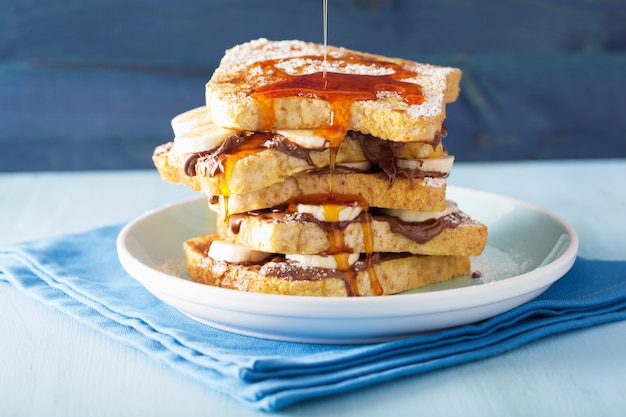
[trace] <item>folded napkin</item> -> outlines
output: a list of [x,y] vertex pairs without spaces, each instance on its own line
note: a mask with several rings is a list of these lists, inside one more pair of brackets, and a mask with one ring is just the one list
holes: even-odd
[[508,312],[479,323],[396,341],[363,345],[320,345],[270,341],[234,334],[197,323],[157,299],[125,272],[118,261],[114,242],[122,226],[112,226],[72,235],[0,247],[0,276],[27,294],[63,312],[207,385],[224,392],[253,407],[264,410],[275,410],[301,400],[347,391],[388,380],[496,355],[547,335],[626,318],[626,262],[606,262],[577,259],[572,270],[536,299]]

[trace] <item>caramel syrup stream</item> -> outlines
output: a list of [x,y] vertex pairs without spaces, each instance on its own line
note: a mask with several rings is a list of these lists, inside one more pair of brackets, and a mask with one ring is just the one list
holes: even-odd
[[327,50],[328,28],[328,0],[323,0],[323,33],[324,51],[323,74],[323,88],[326,89],[327,85],[327,76],[326,78],[327,70]]

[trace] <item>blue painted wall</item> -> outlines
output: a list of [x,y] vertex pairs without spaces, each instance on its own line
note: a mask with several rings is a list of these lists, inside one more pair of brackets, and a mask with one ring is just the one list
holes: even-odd
[[[294,39],[322,42],[322,0],[167,0],[3,0],[0,4],[0,171],[148,168],[153,147],[171,139],[170,118],[204,102],[204,85],[227,47],[255,38]],[[463,68],[462,97],[448,108],[448,148],[459,161],[626,157],[626,0],[329,0],[329,42],[335,45]]]

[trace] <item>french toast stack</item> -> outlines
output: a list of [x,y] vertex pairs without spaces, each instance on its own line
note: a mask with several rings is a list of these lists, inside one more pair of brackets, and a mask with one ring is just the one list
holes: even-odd
[[189,274],[198,282],[237,290],[290,295],[357,296],[394,294],[471,273],[470,256],[478,256],[486,246],[487,228],[461,211],[455,203],[446,199],[446,180],[454,160],[443,145],[446,104],[457,100],[461,70],[441,67],[300,41],[273,41],[258,39],[229,49],[206,86],[206,105],[180,114],[172,120],[175,139],[154,149],[153,160],[162,177],[169,182],[185,184],[207,196],[208,207],[217,213],[216,233],[191,239],[184,244]]

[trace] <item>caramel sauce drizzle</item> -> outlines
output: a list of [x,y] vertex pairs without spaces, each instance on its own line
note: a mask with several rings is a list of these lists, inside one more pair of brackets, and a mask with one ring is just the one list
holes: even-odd
[[263,150],[262,144],[267,141],[269,135],[253,135],[240,142],[234,151],[227,151],[220,156],[218,167],[222,170],[223,174],[220,178],[219,184],[221,193],[223,197],[224,215],[224,221],[228,222],[230,217],[229,208],[229,199],[231,195],[231,191],[229,186],[229,182],[234,168],[238,161],[252,155],[255,155]]
[[[402,80],[413,77],[417,74],[393,62],[382,61],[351,55],[340,57],[325,56],[324,57],[314,56],[307,56],[261,61],[252,65],[259,68],[265,73],[272,73],[279,79],[275,82],[252,89],[249,95],[253,97],[259,108],[262,131],[271,131],[275,129],[276,119],[273,98],[302,97],[327,101],[331,107],[326,125],[315,129],[315,134],[328,140],[330,149],[330,164],[331,174],[334,170],[337,152],[346,135],[350,117],[351,105],[357,101],[375,100],[380,93],[391,92],[399,94],[408,105],[417,105],[424,102],[424,96],[419,85]],[[293,75],[280,68],[280,64],[294,59],[317,60],[323,59],[323,71],[306,74]],[[325,69],[331,61],[337,68],[344,68],[351,64],[386,70],[387,75],[376,75],[330,72]],[[334,191],[333,175],[329,176],[331,199]]]
[[223,196],[228,197],[232,194],[228,184],[232,175],[233,170],[238,161],[252,155],[254,155],[260,152],[264,149],[263,145],[273,134],[256,134],[245,137],[238,141],[232,150],[226,150],[224,153],[220,155],[218,167],[223,173],[220,182],[220,189]]
[[[319,135],[329,139],[331,147],[339,145],[345,136],[350,115],[350,105],[356,101],[374,100],[380,92],[393,92],[399,94],[408,105],[418,105],[425,101],[420,85],[401,80],[414,77],[416,73],[392,62],[363,58],[355,55],[340,57],[331,57],[307,56],[261,61],[252,65],[279,78],[276,82],[253,88],[249,94],[254,98],[260,108],[261,130],[272,131],[275,126],[275,116],[272,98],[304,97],[328,101],[331,109],[326,126],[318,128]],[[366,66],[378,69],[384,69],[392,73],[385,75],[356,74],[324,71],[298,75],[289,74],[278,66],[293,59],[314,60],[324,60],[324,62],[333,62],[339,68],[354,65]]]
[[[339,217],[340,213],[345,207],[354,206],[361,207],[361,220],[367,265],[366,269],[370,280],[370,288],[375,295],[381,295],[383,291],[373,265],[372,259],[373,247],[373,236],[371,224],[371,216],[369,212],[369,204],[360,195],[340,194],[335,194],[331,200],[327,194],[315,194],[301,197],[296,201],[292,201],[288,206],[288,211],[295,212],[297,204],[303,204],[320,205],[323,209],[325,218],[328,223],[336,224],[340,222]],[[326,229],[329,245],[326,254],[334,257],[338,265],[337,269],[345,276],[348,294],[353,295],[360,295],[358,288],[355,271],[349,263],[349,256],[352,251],[345,243],[344,233],[341,227],[334,227]]]
[[[262,61],[252,65],[265,73],[272,73],[279,79],[275,82],[252,89],[249,94],[256,102],[260,111],[261,130],[271,132],[275,130],[276,122],[274,98],[301,97],[327,101],[331,107],[326,124],[315,129],[315,134],[328,140],[330,160],[329,191],[328,195],[318,196],[309,196],[298,201],[320,200],[316,203],[324,208],[326,219],[330,222],[338,221],[339,212],[347,205],[355,203],[364,207],[362,224],[368,272],[371,290],[377,295],[382,294],[382,288],[375,272],[371,258],[373,251],[373,236],[368,204],[359,196],[349,196],[335,194],[333,185],[337,151],[347,134],[352,104],[357,101],[375,100],[380,93],[397,93],[408,105],[418,105],[425,101],[420,85],[403,81],[417,74],[394,63],[370,59],[356,55],[337,57],[328,56],[326,52],[326,25],[325,28],[323,57],[315,56],[304,56],[291,58]],[[349,252],[345,245],[343,231],[338,228],[327,231],[330,244],[329,253],[335,257],[339,269],[346,277],[349,294],[359,295],[355,272],[350,266],[348,260]],[[280,64],[293,59],[323,60],[323,71],[306,74],[293,75],[280,68]],[[344,68],[351,64],[387,70],[388,75],[374,75],[337,72],[330,72],[326,69],[331,61],[336,68]],[[234,162],[225,161],[224,172],[226,182],[229,177]],[[238,159],[246,156],[250,151],[243,150]],[[324,18],[326,19],[326,2],[324,2]],[[223,191],[229,193],[228,187],[223,187]]]
[[367,272],[370,280],[370,288],[375,295],[381,295],[383,291],[380,281],[374,268],[372,257],[374,241],[371,223],[371,215],[368,210],[363,212],[364,220],[362,223],[365,249],[366,253]]
[[323,33],[324,51],[323,72],[324,88],[326,88],[326,84],[327,62],[327,46],[328,32],[328,0],[323,0]]

